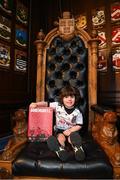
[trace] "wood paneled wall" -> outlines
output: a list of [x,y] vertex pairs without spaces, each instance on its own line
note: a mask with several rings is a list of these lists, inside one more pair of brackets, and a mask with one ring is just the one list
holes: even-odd
[[21,108],[26,108],[26,107],[29,102],[29,98],[28,93],[29,95],[28,86],[28,79],[27,74],[28,73],[20,75],[22,74],[17,72],[12,72],[5,70],[1,70],[0,73],[0,110],[0,121],[1,125],[0,132],[0,136],[4,136],[3,135],[12,131],[12,123],[11,116],[14,112],[16,109]]

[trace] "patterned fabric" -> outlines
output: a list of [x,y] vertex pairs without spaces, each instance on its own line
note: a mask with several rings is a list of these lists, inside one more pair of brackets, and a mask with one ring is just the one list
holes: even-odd
[[78,124],[82,125],[83,123],[83,119],[82,114],[79,109],[75,108],[72,113],[68,114],[65,109],[63,105],[61,105],[57,102],[52,102],[51,104],[50,102],[50,107],[53,107],[55,109],[56,117],[56,124],[55,128],[58,129],[65,130],[70,128],[76,125],[77,124]]

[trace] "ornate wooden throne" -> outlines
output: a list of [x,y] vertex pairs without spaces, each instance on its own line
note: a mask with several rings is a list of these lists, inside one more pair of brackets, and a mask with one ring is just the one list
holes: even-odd
[[[82,97],[80,104],[80,108],[83,113],[84,119],[84,126],[81,132],[81,135],[83,139],[83,145],[86,155],[86,159],[80,163],[76,161],[71,150],[69,149],[71,155],[68,162],[61,162],[54,153],[49,151],[45,142],[28,142],[26,136],[16,134],[15,137],[19,136],[19,138],[15,138],[9,142],[6,149],[1,156],[0,166],[5,168],[15,176],[30,177],[34,177],[35,176],[39,178],[44,176],[51,177],[64,178],[95,179],[120,178],[120,145],[117,140],[117,130],[115,124],[117,118],[116,113],[109,109],[100,108],[97,104],[97,50],[98,42],[97,35],[95,31],[92,32],[91,36],[85,31],[76,27],[75,19],[71,18],[69,12],[64,12],[62,17],[57,24],[57,27],[52,30],[45,36],[41,30],[39,33],[35,43],[37,50],[37,70],[36,93],[36,101],[53,101],[58,100],[59,91],[61,88],[69,83],[79,89]],[[16,113],[16,120],[25,118],[20,116],[21,110]]]

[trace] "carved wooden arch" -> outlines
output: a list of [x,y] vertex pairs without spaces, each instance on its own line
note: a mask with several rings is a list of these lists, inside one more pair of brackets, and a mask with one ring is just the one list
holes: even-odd
[[[89,117],[93,116],[93,114],[91,110],[90,109],[91,105],[96,104],[97,104],[97,55],[98,39],[96,38],[96,34],[94,33],[93,37],[90,37],[88,33],[85,31],[81,29],[77,29],[77,27],[74,32],[74,35],[79,35],[81,39],[82,39],[84,43],[86,48],[88,48],[88,81],[89,81],[88,85],[88,89],[89,107]],[[37,51],[37,71],[36,90],[36,101],[44,101],[45,95],[45,83],[46,65],[46,52],[48,47],[49,49],[50,44],[55,37],[59,36],[59,29],[57,28],[55,28],[52,30],[44,37],[43,32],[40,32],[39,35],[39,39],[36,40],[35,43]]]

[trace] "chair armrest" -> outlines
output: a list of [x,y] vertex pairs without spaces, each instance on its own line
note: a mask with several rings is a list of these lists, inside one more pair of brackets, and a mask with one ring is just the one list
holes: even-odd
[[111,111],[113,111],[111,108],[103,106],[101,106],[94,104],[96,105],[92,105],[91,108],[91,110],[102,115],[106,112]]
[[21,150],[24,146],[27,141],[27,139],[25,138],[20,141],[16,140],[16,137],[14,137],[10,139],[5,147],[4,151],[3,152],[1,155],[1,160],[5,160],[6,161],[15,159],[16,156]]
[[10,139],[5,147],[4,151],[1,156],[1,159],[4,160],[13,160],[17,154],[24,146],[27,141],[27,128],[26,117],[25,110],[23,109],[18,109],[15,113],[14,117],[15,123],[15,127],[13,129],[13,134],[14,136]]
[[94,111],[94,121],[92,123],[92,134],[94,138],[102,147],[108,156],[113,166],[120,166],[120,145],[118,141],[118,131],[116,125],[117,117],[117,113],[112,110],[112,109],[104,107],[101,107],[97,105],[92,105],[91,110]]

